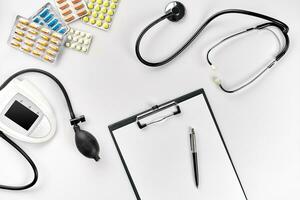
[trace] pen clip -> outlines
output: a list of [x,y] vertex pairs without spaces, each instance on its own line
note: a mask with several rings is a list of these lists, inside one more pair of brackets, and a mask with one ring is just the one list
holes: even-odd
[[[157,123],[162,122],[173,116],[177,115],[181,113],[181,110],[179,106],[176,102],[171,102],[169,103],[158,106],[158,105],[152,107],[151,110],[147,111],[144,113],[138,116],[137,115],[136,121],[139,128],[142,129],[146,127]],[[153,119],[148,122],[142,122],[142,120],[154,115],[173,107],[176,109],[174,111],[168,112],[167,113],[163,115]]]

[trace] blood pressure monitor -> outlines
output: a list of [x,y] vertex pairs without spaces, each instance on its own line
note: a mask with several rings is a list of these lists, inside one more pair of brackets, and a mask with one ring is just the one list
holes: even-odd
[[27,142],[34,143],[39,143],[44,142],[52,138],[55,133],[56,127],[56,122],[54,113],[52,108],[46,99],[38,89],[37,87],[27,80],[13,79],[0,93],[0,130],[4,132],[8,135],[16,139]]
[[44,142],[52,138],[56,130],[56,118],[51,106],[46,99],[35,85],[25,79],[21,80],[16,78],[19,76],[26,73],[39,73],[52,79],[60,89],[65,98],[71,118],[70,123],[75,133],[75,140],[76,146],[80,153],[86,157],[97,161],[100,159],[99,154],[100,149],[97,139],[92,134],[80,128],[79,123],[85,122],[85,115],[77,116],[75,114],[68,93],[63,85],[55,76],[48,72],[40,69],[30,68],[16,72],[3,82],[0,86],[0,138],[2,138],[14,148],[26,159],[33,169],[34,177],[30,183],[20,186],[0,185],[0,189],[11,190],[24,190],[30,188],[35,185],[38,179],[38,170],[31,158],[26,153],[23,149],[8,137],[9,136],[25,142],[36,143]]

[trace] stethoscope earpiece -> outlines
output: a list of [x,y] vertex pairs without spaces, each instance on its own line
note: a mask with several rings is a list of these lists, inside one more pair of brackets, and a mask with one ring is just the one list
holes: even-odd
[[172,1],[174,2],[171,2],[166,6],[165,11],[166,15],[167,14],[171,13],[174,14],[166,18],[169,20],[173,22],[176,22],[180,20],[184,17],[185,13],[185,9],[184,5],[180,2],[176,1]]
[[213,76],[212,79],[215,84],[219,86],[221,83],[221,79],[216,76]]

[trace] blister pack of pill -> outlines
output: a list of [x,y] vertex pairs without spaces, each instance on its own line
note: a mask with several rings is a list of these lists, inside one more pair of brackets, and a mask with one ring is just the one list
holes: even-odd
[[88,10],[86,4],[84,0],[54,0],[62,17],[66,23],[70,23],[88,14]]
[[42,60],[52,63],[54,63],[59,55],[64,42],[64,35],[56,32],[46,27],[36,23],[29,19],[19,16],[17,17],[8,41],[9,45],[19,50]]
[[85,53],[87,53],[90,47],[92,40],[92,35],[89,33],[73,29],[74,28],[71,28],[67,35],[67,38],[65,43],[65,47],[69,48]]
[[104,30],[108,30],[111,26],[111,24],[117,8],[119,5],[119,0],[88,0],[87,4],[88,10],[89,8],[88,15],[82,18],[83,21],[88,24],[101,29]]
[[49,3],[48,3],[40,9],[32,18],[33,22],[37,23],[43,26],[44,25],[51,29],[52,30],[62,34],[66,34],[69,30],[69,28],[67,24],[62,20],[58,13],[57,14],[53,6]]

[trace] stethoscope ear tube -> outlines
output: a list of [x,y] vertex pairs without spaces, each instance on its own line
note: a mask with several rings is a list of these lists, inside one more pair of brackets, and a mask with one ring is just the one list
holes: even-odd
[[[275,32],[268,28],[273,26],[274,27],[280,29],[278,30],[282,30],[276,23],[270,22],[272,23],[264,23],[252,28],[247,29],[229,36],[223,39],[219,42],[217,43],[208,50],[206,58],[208,63],[212,69],[214,73],[213,80],[220,88],[223,91],[227,93],[234,93],[248,86],[264,74],[277,63],[279,59],[283,57],[287,50],[289,45],[289,43],[288,36],[285,42],[283,48],[280,41],[280,40]],[[263,29],[271,31],[276,37],[278,40],[280,48],[279,52],[265,68],[252,78],[251,78],[246,82],[242,85],[234,89],[229,89],[224,86],[220,78],[215,74],[216,68],[216,67],[212,62],[210,58],[210,53],[216,48],[225,42],[233,38],[241,35],[248,32],[256,30],[263,30]],[[281,31],[282,34],[287,36],[287,34]]]
[[255,30],[256,29],[264,29],[268,27],[273,27],[271,26],[278,28],[281,32],[284,37],[285,41],[285,44],[281,51],[281,52],[278,53],[276,57],[276,61],[279,61],[286,53],[288,49],[290,44],[290,40],[288,34],[289,29],[287,25],[281,23],[269,22],[270,23],[266,23],[256,26]]

